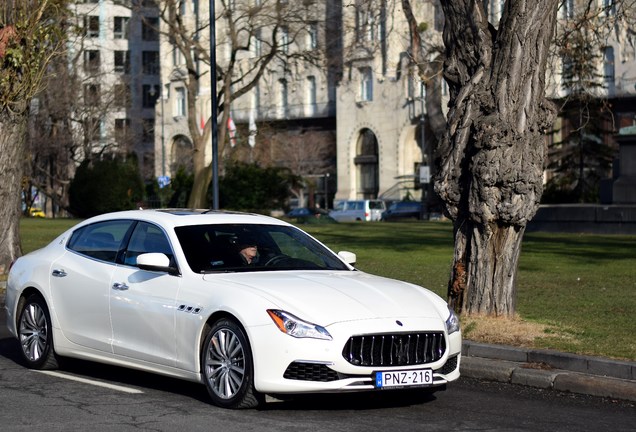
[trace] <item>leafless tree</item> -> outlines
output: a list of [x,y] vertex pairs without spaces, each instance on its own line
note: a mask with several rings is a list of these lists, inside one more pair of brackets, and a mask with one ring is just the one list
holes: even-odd
[[[543,135],[551,126],[557,109],[546,99],[545,76],[551,42],[555,32],[559,0],[507,1],[497,29],[490,23],[482,2],[470,0],[441,0],[445,17],[444,36],[444,77],[449,86],[450,98],[446,127],[436,150],[437,168],[435,189],[444,202],[447,214],[454,222],[455,251],[449,287],[449,300],[454,309],[461,312],[512,315],[515,308],[515,279],[522,237],[527,223],[537,211],[542,190],[542,176],[545,157]],[[413,51],[417,65],[422,63],[417,43]],[[407,1],[403,1],[407,15],[410,9]],[[417,32],[411,24],[411,35],[417,37]]]
[[[291,2],[276,0],[264,0],[260,2],[221,0],[216,10],[215,22],[217,47],[223,47],[224,58],[218,58],[215,66],[216,76],[218,127],[218,143],[219,161],[228,154],[227,123],[232,102],[250,92],[268,71],[274,70],[289,74],[297,62],[309,62],[318,63],[322,60],[314,52],[297,49],[299,39],[306,36],[307,22],[317,20],[312,2]],[[181,2],[177,0],[157,0],[161,22],[160,30],[179,51],[186,61],[186,75],[188,127],[193,144],[194,183],[188,206],[198,208],[208,206],[206,195],[212,176],[212,166],[205,165],[205,148],[210,139],[212,124],[208,118],[203,131],[200,130],[200,115],[196,104],[199,88],[204,87],[203,80],[210,80],[209,68],[198,68],[199,63],[210,65],[209,37],[210,33],[210,20],[200,13],[200,21],[194,24],[185,19],[180,12]]]
[[[557,35],[555,31],[560,0],[506,1],[499,23],[489,23],[484,2],[468,0],[439,0],[445,15],[444,38],[444,77],[450,88],[449,112],[446,121],[437,109],[438,99],[427,96],[427,107],[436,131],[444,130],[436,152],[436,191],[444,201],[446,212],[454,223],[455,250],[449,285],[449,302],[458,312],[512,315],[515,310],[515,281],[522,238],[526,225],[538,208],[543,188],[543,172],[546,160],[544,134],[551,130],[557,107],[546,98],[546,72],[550,64],[550,56],[567,48],[572,31],[567,29]],[[425,44],[420,37],[421,29],[413,17],[410,0],[402,0],[403,8],[410,24],[413,60],[429,89],[429,78],[437,76],[436,69],[427,62]],[[596,1],[584,0],[576,5],[589,5],[581,20],[573,20],[570,24],[575,28],[598,11]],[[633,0],[618,0],[605,6],[625,11],[634,7]],[[597,31],[598,48],[607,32]]]

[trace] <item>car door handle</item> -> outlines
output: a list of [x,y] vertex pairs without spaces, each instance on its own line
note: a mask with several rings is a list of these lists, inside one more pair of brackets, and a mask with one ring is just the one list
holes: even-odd
[[129,289],[129,287],[124,283],[119,283],[117,282],[112,285],[112,287],[115,291],[116,290],[124,291]]
[[63,277],[67,276],[67,274],[64,270],[60,270],[56,269],[52,271],[52,276],[57,277]]

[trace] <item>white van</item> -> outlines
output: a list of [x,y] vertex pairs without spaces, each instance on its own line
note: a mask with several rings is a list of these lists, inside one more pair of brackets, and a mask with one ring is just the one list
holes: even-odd
[[386,205],[384,201],[380,200],[345,200],[347,201],[342,201],[336,205],[335,209],[330,212],[329,216],[339,222],[368,221],[380,221],[382,214],[386,209]]

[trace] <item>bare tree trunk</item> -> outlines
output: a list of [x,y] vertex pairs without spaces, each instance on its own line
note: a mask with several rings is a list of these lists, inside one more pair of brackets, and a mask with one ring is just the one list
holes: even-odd
[[26,133],[27,117],[23,115],[11,115],[6,113],[0,117],[0,171],[2,175],[2,181],[0,181],[0,219],[2,223],[2,230],[0,230],[0,274],[6,274],[11,263],[22,254],[19,233],[19,226],[21,211],[20,207],[21,201],[21,183],[23,175],[24,139]]
[[437,156],[439,167],[435,181],[436,190],[444,202],[447,213],[454,222],[455,252],[449,287],[449,301],[457,312],[513,315],[515,310],[515,279],[522,239],[526,225],[538,208],[542,192],[545,146],[544,133],[552,124],[556,110],[545,97],[545,73],[550,44],[555,30],[558,0],[507,0],[498,31],[489,23],[482,3],[471,0],[442,0],[446,20],[444,34],[446,49],[445,77],[450,87],[448,126],[439,146]]

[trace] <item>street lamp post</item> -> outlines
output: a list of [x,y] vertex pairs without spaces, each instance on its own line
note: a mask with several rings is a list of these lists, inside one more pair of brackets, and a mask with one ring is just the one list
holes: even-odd
[[165,132],[164,109],[164,99],[163,90],[164,89],[160,88],[159,95],[161,102],[161,144],[162,164],[161,169],[162,177],[165,177],[166,173],[165,165],[166,163],[165,140]]
[[211,96],[211,118],[212,164],[213,202],[213,210],[219,210],[219,196],[218,173],[218,162],[217,111],[216,69],[216,48],[215,25],[215,0],[209,0],[209,13],[210,35],[210,64]]

